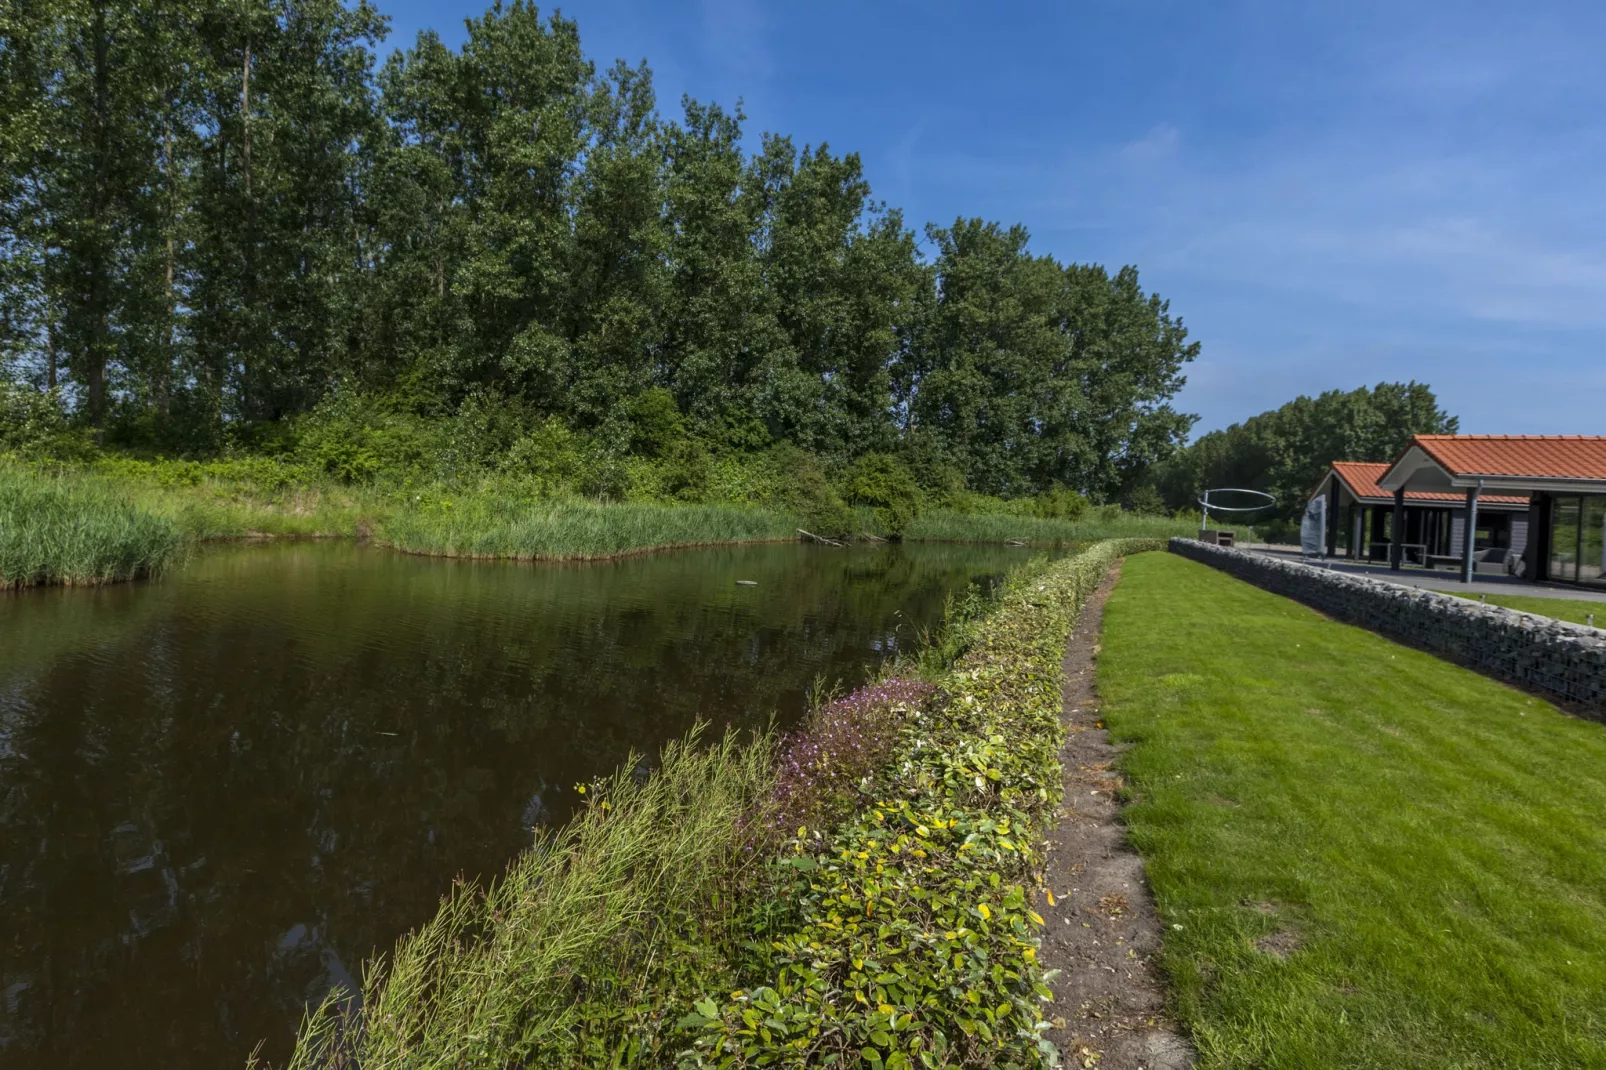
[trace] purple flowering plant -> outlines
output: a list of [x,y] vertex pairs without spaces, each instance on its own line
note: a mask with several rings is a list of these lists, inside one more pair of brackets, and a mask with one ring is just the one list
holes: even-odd
[[932,684],[916,680],[895,678],[860,688],[846,696],[813,707],[798,728],[784,736],[780,742],[774,794],[763,824],[775,839],[797,834],[799,828],[817,828],[849,814],[868,801],[872,777],[893,759],[903,727],[937,692]]

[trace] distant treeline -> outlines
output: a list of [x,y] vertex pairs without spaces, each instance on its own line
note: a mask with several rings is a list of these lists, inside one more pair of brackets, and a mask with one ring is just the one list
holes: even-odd
[[598,70],[583,52],[576,24],[518,1],[468,22],[466,43],[454,50],[431,32],[375,65],[387,19],[363,0],[7,0],[0,20],[0,373],[62,395],[74,419],[121,445],[195,455],[261,442],[332,396],[383,397],[421,417],[454,416],[467,400],[501,399],[622,452],[668,423],[717,451],[754,452],[784,441],[827,459],[895,453],[923,480],[1007,497],[1065,487],[1103,501],[1123,498],[1181,444],[1192,420],[1169,405],[1199,347],[1130,266],[1115,273],[1029,253],[1026,230],[967,218],[916,237],[899,212],[873,200],[858,158],[768,134],[744,152],[740,112],[685,99],[678,121],[660,116],[646,64]]
[[[1278,504],[1264,513],[1251,514],[1246,522],[1287,521],[1299,516],[1316,485],[1332,461],[1392,462],[1416,434],[1455,434],[1459,419],[1443,410],[1430,386],[1413,381],[1406,383],[1382,383],[1348,392],[1332,390],[1315,397],[1301,396],[1279,408],[1203,436],[1155,469],[1154,478],[1159,498],[1172,510],[1196,508],[1201,489],[1222,487],[1249,488],[1274,494]],[[1247,498],[1229,504],[1248,504]]]

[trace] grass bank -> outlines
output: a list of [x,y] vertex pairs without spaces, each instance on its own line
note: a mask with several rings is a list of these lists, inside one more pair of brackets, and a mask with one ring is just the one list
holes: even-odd
[[1606,862],[1606,729],[1423,653],[1404,648],[1176,556],[1150,554],[1130,561],[1106,609],[1099,675],[1105,716],[1115,738],[1134,745],[1123,762],[1133,801],[1124,814],[1168,926],[1164,961],[1175,987],[1176,1011],[1193,1033],[1203,1067],[1569,1067],[1606,1065]]
[[346,1014],[335,997],[308,1017],[290,1067],[773,1066],[973,1067],[1035,1065],[1043,1058],[1041,1010],[1048,980],[1037,963],[1036,844],[1058,800],[1060,661],[1075,614],[1117,556],[1160,543],[1105,542],[1073,558],[1020,570],[985,617],[970,621],[934,683],[887,681],[816,709],[798,732],[785,738],[671,747],[645,780],[628,771],[585,790],[588,803],[577,821],[517,859],[497,885],[454,889],[436,918],[367,970],[361,1009]]
[[178,561],[184,549],[184,533],[178,524],[137,504],[132,498],[96,480],[70,475],[47,476],[22,467],[0,462],[0,590],[46,584],[91,585],[158,574]]
[[753,928],[747,891],[760,860],[738,832],[764,808],[772,782],[773,739],[744,742],[731,735],[703,749],[694,736],[665,750],[655,774],[639,779],[630,760],[614,778],[588,786],[590,804],[563,830],[540,839],[488,887],[465,882],[452,889],[435,918],[399,943],[392,957],[365,970],[361,1009],[349,1012],[339,991],[308,1015],[289,1067],[300,1070],[340,1067],[548,1067],[670,1064],[677,1042],[678,1019],[708,988],[733,986]]
[[[1518,595],[1493,595],[1484,599],[1490,604],[1579,624],[1588,623],[1587,617],[1593,613],[1596,626],[1606,627],[1606,600],[1560,599]],[[1438,592],[1472,600],[1479,600],[1459,591],[1446,589]]]

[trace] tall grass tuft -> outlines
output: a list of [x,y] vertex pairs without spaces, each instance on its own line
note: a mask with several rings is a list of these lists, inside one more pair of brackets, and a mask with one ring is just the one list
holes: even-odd
[[753,933],[741,891],[757,861],[740,830],[768,805],[775,751],[773,738],[745,742],[731,731],[712,747],[699,748],[696,729],[685,741],[665,748],[659,769],[643,777],[630,760],[614,778],[589,786],[585,809],[561,831],[543,836],[488,890],[467,882],[454,888],[433,920],[401,941],[389,963],[369,965],[358,1010],[344,1007],[345,993],[334,993],[303,1022],[290,1070],[478,1067],[608,1065],[669,1061],[669,1038],[686,1007],[712,984],[734,983],[735,962]]
[[89,585],[154,575],[175,562],[184,551],[184,534],[177,523],[143,508],[98,481],[75,475],[48,475],[31,468],[0,462],[0,590],[46,584]]
[[403,509],[381,521],[378,533],[383,542],[410,552],[466,557],[498,557],[530,560],[597,557],[645,549],[794,538],[796,522],[790,515],[757,508],[713,505],[665,505],[642,503],[604,503],[588,501],[526,502],[478,496],[426,509]]

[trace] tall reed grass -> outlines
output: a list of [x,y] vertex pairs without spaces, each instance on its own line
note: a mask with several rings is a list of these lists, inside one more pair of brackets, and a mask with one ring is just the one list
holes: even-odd
[[907,528],[906,537],[911,539],[964,542],[1019,542],[1046,544],[1090,542],[1118,538],[1164,538],[1195,533],[1191,521],[1126,513],[1109,519],[1092,516],[1074,521],[1033,517],[989,514],[964,514],[942,510],[923,513]]
[[796,521],[788,514],[751,507],[574,501],[522,502],[484,496],[464,499],[449,508],[402,509],[381,520],[377,534],[385,543],[410,552],[469,557],[503,557],[519,559],[587,558],[655,548],[795,538]]
[[639,777],[632,759],[612,779],[589,786],[585,809],[560,832],[544,836],[513,862],[501,880],[485,890],[467,882],[454,888],[433,920],[399,942],[388,963],[373,963],[366,971],[359,1005],[344,1003],[353,994],[334,992],[304,1021],[289,1070],[545,1067],[671,1062],[673,1053],[663,1049],[685,1008],[712,985],[730,988],[743,944],[754,936],[742,889],[757,858],[743,832],[764,819],[773,782],[774,740],[766,736],[750,743],[729,732],[711,747],[699,748],[697,732],[665,749],[658,770]]
[[184,551],[184,534],[178,524],[135,503],[129,497],[94,479],[68,474],[49,475],[23,466],[0,463],[0,590],[46,584],[89,585],[155,575],[176,562]]

